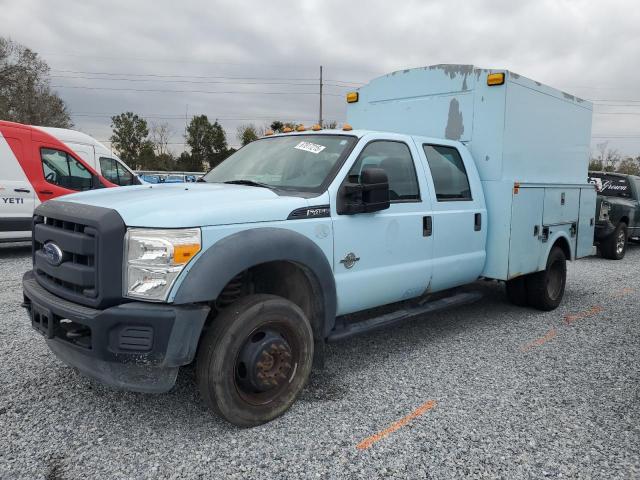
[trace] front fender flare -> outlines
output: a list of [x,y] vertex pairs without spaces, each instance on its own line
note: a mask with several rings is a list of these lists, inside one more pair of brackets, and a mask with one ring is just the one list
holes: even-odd
[[290,261],[305,267],[315,278],[322,296],[323,314],[323,331],[325,338],[334,325],[337,306],[335,281],[332,269],[324,253],[317,244],[302,234],[282,228],[265,227],[250,229],[235,233],[220,240],[199,256],[178,288],[174,300],[175,304],[206,302],[216,299],[228,282],[236,275],[252,267],[272,261]]

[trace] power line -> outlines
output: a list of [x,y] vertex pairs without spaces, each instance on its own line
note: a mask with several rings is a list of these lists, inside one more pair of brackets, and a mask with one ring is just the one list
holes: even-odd
[[[105,78],[97,77],[77,76],[51,75],[51,78],[77,79],[84,80],[113,81],[142,82],[180,83],[195,84],[222,84],[245,85],[278,85],[301,86],[315,86],[317,81],[316,79],[313,83],[291,82],[258,82],[236,81],[208,80],[204,81],[194,80],[172,80],[164,79],[160,80],[155,78],[151,79],[129,78]],[[342,88],[352,88],[351,86],[332,83],[323,83],[326,85]]]
[[[272,95],[317,95],[317,92],[302,92],[296,91],[282,92],[248,91],[216,91],[194,90],[177,90],[155,89],[140,89],[128,88],[106,87],[71,86],[65,85],[52,85],[52,88],[82,89],[91,90],[125,91],[142,92],[169,93],[189,93],[212,94],[249,94]],[[336,94],[326,93],[327,96],[344,97],[340,94]]]
[[[87,75],[120,76],[121,77],[142,77],[165,78],[179,78],[202,79],[216,79],[239,80],[262,80],[285,81],[302,81],[317,82],[318,78],[308,77],[284,77],[262,76],[238,76],[216,75],[189,75],[167,74],[145,73],[104,72],[86,71],[58,69],[53,69],[52,72],[69,73]],[[337,83],[355,85],[363,85],[362,82],[338,80],[339,79],[329,79],[326,81]]]

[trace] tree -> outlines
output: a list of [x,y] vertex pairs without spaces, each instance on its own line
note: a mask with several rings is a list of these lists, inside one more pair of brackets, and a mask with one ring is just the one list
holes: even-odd
[[73,124],[66,104],[58,95],[51,90],[49,78],[49,67],[36,53],[24,46],[9,39],[0,37],[0,118],[7,120],[28,124],[64,128],[71,128]]
[[274,133],[281,133],[285,126],[283,122],[279,121],[276,120],[271,123],[270,128]]
[[139,165],[138,170],[158,170],[157,162],[157,158],[155,154],[153,142],[146,140],[142,143],[137,160],[136,165]]
[[324,122],[322,128],[325,129],[336,129],[337,127],[337,121],[331,121],[329,122]]
[[616,170],[618,173],[622,173],[632,175],[640,175],[640,157],[636,158],[628,157],[620,162]]
[[608,140],[597,145],[598,155],[596,158],[592,158],[590,164],[590,169],[592,164],[594,167],[599,166],[598,170],[612,172],[616,170],[616,165],[623,159],[617,150],[608,148]]
[[143,148],[148,149],[145,153],[145,158],[149,158],[149,153],[148,148],[151,147],[151,153],[153,153],[153,146],[147,138],[150,133],[145,120],[132,112],[126,112],[111,118],[112,121],[111,126],[113,133],[110,139],[114,148],[116,149],[120,157],[128,164],[135,165],[139,163]]
[[173,130],[167,122],[164,122],[159,124],[155,123],[151,123],[150,134],[150,139],[153,144],[155,153],[159,156],[169,154],[169,142],[173,134]]
[[190,149],[190,153],[189,158],[181,156],[179,160],[180,164],[188,165],[190,168],[180,168],[190,171],[202,171],[206,166],[213,168],[228,156],[228,149],[227,145],[226,134],[224,130],[217,120],[212,125],[205,114],[193,117],[187,129],[187,134],[186,139]]
[[258,139],[259,135],[257,129],[254,124],[246,124],[238,126],[237,131],[237,138],[240,142],[242,146],[244,146]]

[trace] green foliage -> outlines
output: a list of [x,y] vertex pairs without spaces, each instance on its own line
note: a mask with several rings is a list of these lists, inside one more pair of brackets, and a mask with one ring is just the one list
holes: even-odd
[[628,157],[620,162],[616,170],[618,173],[622,173],[632,175],[640,175],[640,157],[635,158]]
[[116,149],[120,157],[129,165],[137,165],[142,161],[147,160],[153,153],[153,147],[147,138],[150,133],[145,120],[132,112],[126,112],[111,118],[111,126],[113,133],[110,139],[114,148]]
[[51,91],[49,79],[49,66],[33,51],[9,39],[0,37],[0,119],[28,124],[64,128],[71,128],[73,124],[65,102],[55,92]]
[[259,135],[256,127],[252,124],[247,124],[238,126],[237,131],[237,138],[240,142],[242,146],[244,146],[258,139]]
[[279,121],[275,120],[277,121],[273,121],[270,125],[270,129],[275,133],[281,133],[285,126],[283,122]]
[[589,168],[588,166],[589,171],[603,171],[603,162],[600,160],[592,158],[589,163]]
[[212,168],[219,164],[222,160],[228,156],[228,149],[225,131],[216,119],[212,125],[205,114],[193,117],[187,129],[186,141],[189,146],[191,151],[188,160],[181,155],[178,162],[184,162],[192,167],[189,171],[203,171],[207,165]]

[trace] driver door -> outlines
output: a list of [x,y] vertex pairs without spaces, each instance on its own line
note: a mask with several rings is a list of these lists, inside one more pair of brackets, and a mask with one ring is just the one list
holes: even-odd
[[[415,145],[408,136],[387,136],[381,137],[371,136],[361,140],[362,146],[360,150],[356,150],[342,170],[331,195],[332,201],[332,218],[334,230],[334,271],[338,301],[338,315],[350,313],[419,296],[427,290],[431,281],[433,241],[429,228],[431,220],[430,194],[424,176],[418,176],[417,172],[425,171],[419,163],[421,158],[415,150]],[[390,194],[390,208],[378,212],[338,215],[335,207],[340,185],[346,181],[357,181],[363,169],[368,167],[383,168],[388,175]]]

